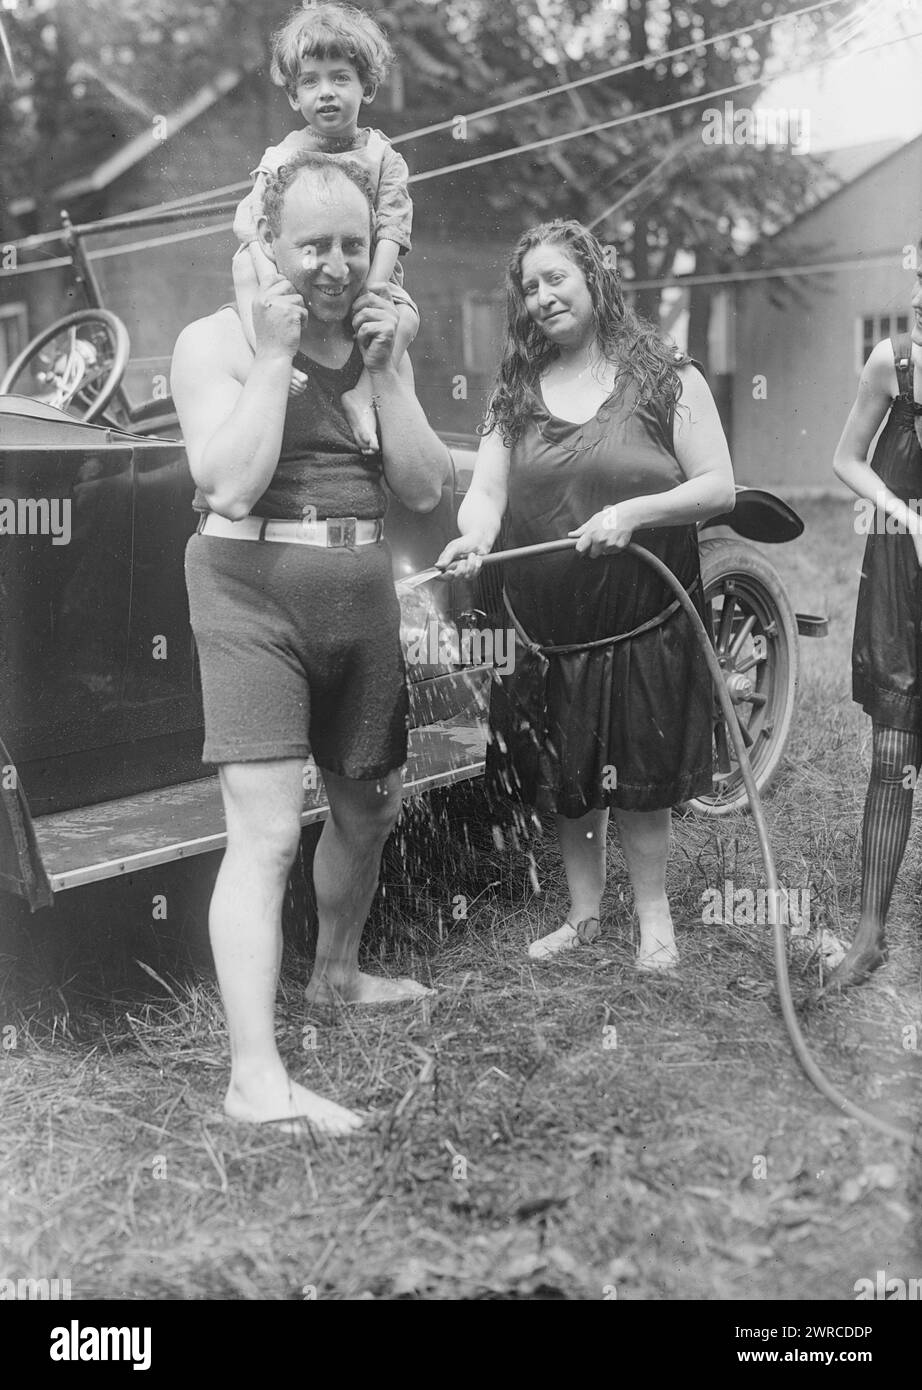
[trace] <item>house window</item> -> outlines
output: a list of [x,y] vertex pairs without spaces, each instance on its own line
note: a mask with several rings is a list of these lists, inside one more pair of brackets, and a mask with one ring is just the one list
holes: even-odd
[[0,305],[0,376],[4,373],[10,364],[26,345],[28,340],[27,325],[27,310],[25,304],[17,303],[8,305]]
[[504,326],[504,299],[496,294],[467,292],[462,301],[462,333],[464,368],[466,372],[492,374],[498,364],[502,345]]
[[876,315],[863,316],[858,323],[858,355],[856,369],[859,374],[877,343],[892,336],[898,337],[909,332],[909,314],[887,314]]

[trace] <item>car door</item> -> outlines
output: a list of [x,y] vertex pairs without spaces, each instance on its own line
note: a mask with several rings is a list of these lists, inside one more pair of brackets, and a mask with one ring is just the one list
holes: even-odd
[[51,416],[15,412],[6,398],[0,419],[0,729],[35,814],[102,798],[99,773],[122,729],[130,611],[133,471],[131,443],[111,441],[108,431],[72,421],[55,411]]

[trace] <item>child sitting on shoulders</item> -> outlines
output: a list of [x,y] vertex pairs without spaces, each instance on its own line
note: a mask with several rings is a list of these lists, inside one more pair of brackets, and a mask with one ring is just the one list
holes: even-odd
[[[399,315],[393,360],[399,361],[418,331],[419,315],[413,302],[402,288],[402,271],[397,258],[410,250],[412,211],[406,162],[379,130],[357,127],[361,105],[371,102],[395,55],[383,31],[369,15],[353,6],[334,3],[313,6],[306,1],[273,37],[271,76],[274,83],[285,87],[292,110],[299,111],[306,124],[266,150],[253,173],[255,186],[237,208],[233,230],[241,244],[233,263],[235,292],[244,329],[252,345],[252,305],[258,286],[256,259],[263,256],[266,270],[272,270],[256,239],[266,182],[289,158],[308,150],[357,162],[370,176],[375,206],[374,253],[366,283],[387,281]],[[356,440],[364,453],[379,449],[371,381],[364,370],[356,386],[341,399]],[[298,394],[306,388],[307,376],[293,367],[291,393]]]

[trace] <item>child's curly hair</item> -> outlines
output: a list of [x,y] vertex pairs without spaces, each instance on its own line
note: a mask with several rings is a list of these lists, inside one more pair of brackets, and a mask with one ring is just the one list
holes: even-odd
[[372,97],[394,60],[395,54],[384,32],[369,14],[353,5],[335,3],[317,4],[305,0],[272,37],[272,62],[270,72],[273,82],[285,88],[289,95],[295,96],[305,58],[343,60],[354,66],[366,95]]

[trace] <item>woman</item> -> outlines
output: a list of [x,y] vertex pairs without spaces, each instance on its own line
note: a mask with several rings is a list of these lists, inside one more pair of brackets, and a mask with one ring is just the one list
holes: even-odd
[[[730,458],[714,402],[699,371],[626,308],[613,255],[576,221],[555,221],[527,231],[515,249],[507,273],[507,341],[470,488],[458,515],[462,535],[447,546],[439,561],[464,578],[475,575],[505,521],[503,545],[511,547],[575,536],[577,548],[507,565],[506,595],[521,632],[540,646],[548,661],[543,706],[531,723],[541,737],[535,758],[514,735],[493,738],[493,763],[508,748],[516,787],[537,807],[554,810],[571,902],[564,924],[528,949],[532,958],[547,959],[598,935],[606,868],[608,810],[613,808],[634,893],[640,929],[639,970],[672,969],[678,958],[665,884],[671,805],[712,789],[712,694],[708,672],[693,632],[670,590],[645,562],[621,552],[633,538],[661,557],[701,605],[696,523],[732,509],[735,495]],[[517,661],[519,682],[529,679]]]
[[[861,497],[876,505],[875,523],[868,539],[859,592],[853,647],[853,697],[873,719],[872,767],[863,816],[861,905],[857,934],[844,959],[829,978],[826,989],[860,984],[886,960],[885,922],[890,900],[908,839],[915,781],[922,757],[922,521],[922,339],[922,269],[918,269],[912,299],[911,334],[877,343],[864,367],[855,400],[834,456],[834,473]],[[866,456],[885,415],[888,419],[869,464]]]

